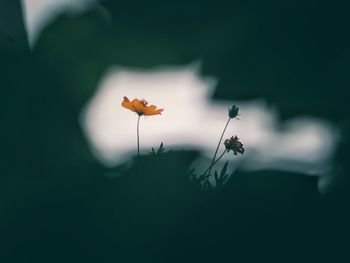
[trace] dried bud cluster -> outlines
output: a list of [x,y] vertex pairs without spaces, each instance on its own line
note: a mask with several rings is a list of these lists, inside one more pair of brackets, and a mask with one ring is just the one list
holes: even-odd
[[226,139],[224,142],[225,147],[228,153],[231,149],[232,150],[234,155],[237,155],[238,153],[243,154],[244,152],[243,144],[240,142],[238,137],[237,136],[233,136],[229,139]]

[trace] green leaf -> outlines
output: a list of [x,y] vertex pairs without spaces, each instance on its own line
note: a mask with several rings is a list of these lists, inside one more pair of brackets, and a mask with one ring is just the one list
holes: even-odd
[[228,162],[227,160],[223,167],[220,174],[220,179],[224,177],[225,177],[226,172],[227,170]]
[[159,155],[163,153],[165,149],[163,143],[162,141],[157,152],[158,156]]
[[220,181],[217,171],[215,169],[214,176],[216,184],[218,184]]

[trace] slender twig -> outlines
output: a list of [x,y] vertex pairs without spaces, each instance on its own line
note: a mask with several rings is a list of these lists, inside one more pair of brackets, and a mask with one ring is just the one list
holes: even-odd
[[137,125],[137,148],[138,158],[140,155],[140,147],[139,132],[139,124],[141,115],[138,116]]

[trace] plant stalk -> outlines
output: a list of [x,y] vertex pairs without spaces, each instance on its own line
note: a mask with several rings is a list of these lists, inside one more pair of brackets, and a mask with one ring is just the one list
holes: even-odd
[[209,170],[209,175],[211,171],[211,168],[214,164],[215,162],[216,164],[215,159],[216,158],[221,142],[226,130],[231,119],[232,118],[229,118],[224,128],[219,141],[217,146],[216,149],[214,156],[212,160],[211,165],[207,170]]
[[201,180],[205,178],[206,177],[208,176],[206,175],[209,170],[208,177],[210,174],[211,168],[221,159],[226,152],[227,150],[225,149],[221,155],[220,154],[219,158],[212,163],[199,178],[199,180]]
[[139,158],[140,155],[140,147],[139,132],[139,124],[141,115],[138,116],[137,125],[137,152]]

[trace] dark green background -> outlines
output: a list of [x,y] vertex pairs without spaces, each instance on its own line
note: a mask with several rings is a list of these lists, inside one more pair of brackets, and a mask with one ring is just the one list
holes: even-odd
[[[1,0],[0,5],[0,67],[1,81],[0,112],[1,116],[0,237],[0,262],[223,262],[247,261],[306,262],[338,262],[349,257],[347,249],[349,245],[349,120],[348,99],[350,59],[349,7],[346,1],[156,1],[133,2],[105,1],[80,15],[62,14],[44,30],[33,50],[29,50],[19,0]],[[160,65],[185,65],[200,60],[202,64],[201,74],[218,77],[219,82],[213,99],[244,100],[262,98],[279,108],[282,119],[303,115],[324,118],[340,129],[341,137],[333,163],[334,187],[323,197],[317,191],[317,177],[276,171],[236,172],[223,189],[212,192],[202,191],[189,182],[186,170],[198,153],[192,152],[173,152],[158,156],[144,156],[134,161],[132,166],[110,169],[100,166],[90,153],[77,120],[80,110],[93,93],[104,71],[112,64],[149,69]]]

